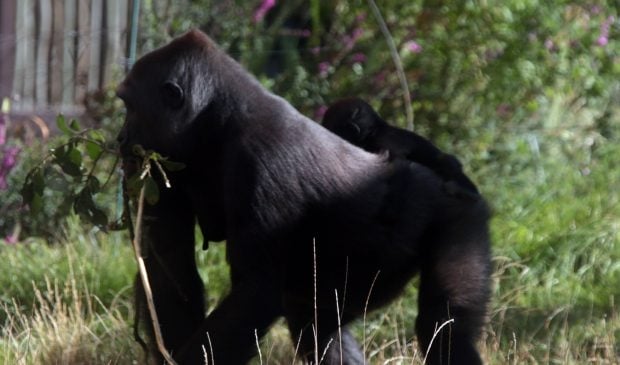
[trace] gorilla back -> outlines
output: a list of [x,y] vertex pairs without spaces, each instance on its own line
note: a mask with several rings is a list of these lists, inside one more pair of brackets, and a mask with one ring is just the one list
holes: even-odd
[[[119,137],[123,157],[130,162],[132,145],[139,144],[187,165],[184,170],[169,173],[172,189],[162,188],[158,203],[145,209],[145,237],[149,250],[147,265],[165,344],[180,364],[201,364],[206,356],[217,364],[244,364],[256,353],[255,334],[262,336],[277,317],[284,316],[302,355],[312,362],[314,352],[325,353],[324,364],[363,364],[365,356],[347,329],[338,329],[370,309],[383,305],[394,299],[413,276],[420,272],[419,315],[415,325],[418,340],[429,364],[481,364],[475,343],[483,326],[489,294],[489,264],[488,211],[482,199],[472,202],[445,195],[435,174],[419,164],[402,162],[388,163],[384,158],[355,147],[300,114],[283,99],[266,91],[256,80],[200,31],[192,31],[140,59],[117,90],[127,107],[127,117]],[[206,240],[225,240],[232,284],[231,291],[209,315],[205,316],[203,285],[195,267],[193,230],[196,218]],[[451,318],[455,321],[438,335],[428,350],[435,328]],[[144,295],[138,286],[138,299]]]

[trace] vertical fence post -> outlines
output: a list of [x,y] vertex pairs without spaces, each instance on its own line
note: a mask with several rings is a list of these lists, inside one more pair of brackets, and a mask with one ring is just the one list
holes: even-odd
[[38,0],[36,8],[37,14],[34,21],[38,20],[38,24],[34,26],[36,39],[35,74],[34,94],[35,100],[35,107],[46,106],[48,102],[49,89],[48,68],[52,35],[52,7],[51,0]]
[[91,7],[90,10],[90,14],[89,37],[87,37],[89,44],[89,54],[87,93],[100,89],[101,69],[102,65],[101,61],[102,53],[103,20],[102,15],[103,7],[102,0],[90,0]]
[[15,63],[15,23],[17,7],[16,6],[16,0],[2,0],[0,3],[0,85],[0,101],[5,98],[11,96]]
[[140,4],[140,0],[133,0],[133,4],[132,13],[130,24],[130,38],[128,54],[128,59],[127,72],[132,66],[136,59],[137,41],[138,26],[139,20]]
[[64,51],[64,38],[69,36],[63,33],[65,21],[64,5],[62,1],[53,1],[52,6],[52,33],[48,64],[49,84],[49,101],[53,106],[57,107],[61,106],[62,101],[62,97],[65,87],[63,87],[64,61],[65,56]]

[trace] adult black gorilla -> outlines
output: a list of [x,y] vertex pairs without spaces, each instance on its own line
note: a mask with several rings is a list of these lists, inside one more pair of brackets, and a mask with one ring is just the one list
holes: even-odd
[[[346,329],[338,339],[338,307],[343,326],[364,313],[367,297],[369,311],[393,300],[413,275],[420,271],[419,315],[415,326],[422,350],[426,351],[436,327],[452,317],[455,322],[437,337],[428,355],[428,364],[481,364],[474,345],[483,325],[489,294],[489,251],[487,207],[482,199],[472,202],[450,196],[441,190],[441,180],[425,166],[403,162],[387,163],[384,158],[357,148],[301,115],[284,100],[266,91],[254,78],[199,31],[192,31],[139,60],[117,91],[127,107],[127,119],[119,137],[122,153],[129,163],[133,144],[140,144],[186,164],[186,169],[170,173],[172,189],[162,189],[158,204],[146,207],[145,236],[149,246],[147,265],[166,346],[181,364],[203,364],[205,356],[220,365],[246,363],[255,353],[255,332],[261,337],[278,316],[285,316],[295,342],[300,341],[300,352],[310,360],[315,350],[321,355],[329,344],[325,363],[361,364],[364,360],[358,345]],[[226,240],[233,287],[217,308],[205,318],[203,287],[195,266],[193,229],[196,217],[206,240]]]
[[437,173],[445,182],[446,189],[449,193],[475,199],[479,198],[479,193],[473,182],[464,174],[460,161],[454,156],[443,152],[429,141],[416,133],[392,126],[382,119],[372,107],[362,99],[353,97],[339,100],[328,108],[322,122],[323,126],[350,142],[370,152],[377,152],[388,151],[391,159],[405,159],[422,164]]

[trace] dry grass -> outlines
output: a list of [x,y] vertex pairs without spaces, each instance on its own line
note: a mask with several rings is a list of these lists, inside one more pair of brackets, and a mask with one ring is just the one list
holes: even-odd
[[131,364],[138,354],[127,322],[126,313],[128,312],[127,303],[118,302],[107,308],[94,296],[86,292],[78,292],[78,286],[74,280],[63,283],[53,282],[48,278],[45,292],[33,286],[36,299],[35,308],[31,312],[22,308],[16,303],[5,305],[4,310],[9,314],[7,322],[2,329],[2,338],[0,350],[0,363],[5,364]]

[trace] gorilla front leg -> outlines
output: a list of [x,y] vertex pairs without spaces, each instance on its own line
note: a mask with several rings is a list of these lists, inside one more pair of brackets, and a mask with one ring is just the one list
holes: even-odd
[[[195,259],[194,217],[190,205],[178,191],[162,188],[159,201],[154,205],[145,204],[144,211],[142,243],[144,260],[165,347],[174,356],[203,321],[205,316],[204,286],[197,270]],[[156,357],[160,357],[156,345],[151,319],[145,300],[144,289],[138,277],[136,288],[137,311],[146,327],[151,351]]]
[[280,293],[274,285],[274,280],[265,280],[260,273],[253,273],[254,277],[242,282],[233,284],[231,291],[208,317],[189,342],[176,359],[182,364],[204,364],[206,358],[209,364],[224,364],[239,365],[247,363],[257,352],[257,337],[261,338],[266,332],[270,326],[281,313]]
[[[293,342],[299,347],[298,353],[309,364],[315,364],[318,357],[318,363],[329,365],[361,365],[366,363],[364,354],[356,340],[346,326],[348,321],[344,319],[338,321],[336,308],[318,308],[314,319],[313,317],[313,308],[307,304],[312,303],[313,299],[297,301],[288,297],[287,308],[285,314]],[[314,322],[318,319],[318,327]]]

